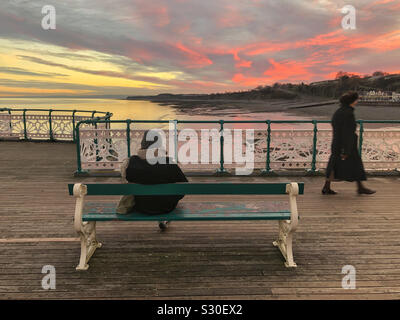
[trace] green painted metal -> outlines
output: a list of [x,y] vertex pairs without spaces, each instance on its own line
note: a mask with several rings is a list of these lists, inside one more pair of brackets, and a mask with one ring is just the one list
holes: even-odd
[[76,142],[76,138],[75,125],[75,115],[77,111],[78,110],[73,110],[72,117],[72,125],[73,131],[72,129],[73,133],[73,141]]
[[178,133],[177,124],[177,120],[175,120],[173,121],[174,129],[174,148],[175,162],[178,163]]
[[225,168],[224,167],[224,120],[220,120],[219,122],[220,126],[220,167],[217,171],[218,173],[222,173],[226,172]]
[[267,173],[271,172],[270,161],[270,153],[271,135],[271,121],[269,120],[267,120],[267,147],[266,164],[266,171]]
[[[181,124],[220,124],[220,132],[223,132],[224,124],[240,124],[249,123],[258,124],[267,123],[268,127],[266,164],[266,168],[262,172],[272,172],[271,165],[271,124],[313,124],[313,142],[312,151],[311,172],[316,172],[317,150],[317,146],[318,124],[327,123],[331,123],[331,120],[237,120],[239,121],[233,120],[129,120],[132,123],[138,123],[147,124],[151,123],[158,124],[167,124],[172,121],[174,125]],[[395,124],[400,124],[400,120],[357,120],[360,124],[360,139],[359,143],[360,147],[359,152],[362,153],[363,131],[364,129],[363,124],[368,123]],[[98,119],[96,120],[86,120],[79,122],[87,124],[100,123],[106,123],[109,127],[112,123],[119,124],[127,123],[128,120],[118,120]],[[221,134],[220,141],[220,147],[221,151],[220,156],[220,166],[216,173],[227,172],[224,166],[224,138]]]
[[24,109],[23,112],[23,117],[24,133],[24,139],[26,140],[28,139],[27,134],[26,119],[26,113],[27,109]]
[[[99,161],[100,159],[98,155],[99,155],[99,149],[97,135],[98,135],[97,130],[96,131],[95,135],[96,139],[95,137],[94,141],[96,153],[96,161]],[[95,129],[98,129],[97,128],[97,123],[94,124]]]
[[[37,111],[48,112],[51,110],[49,109],[30,108],[29,109],[25,108],[26,109],[14,108],[0,108],[0,112],[5,111],[11,112],[18,111],[18,112],[26,110],[31,112],[32,111]],[[74,110],[64,109],[60,109],[54,110],[53,108],[53,111],[62,112],[71,112]],[[89,110],[77,110],[77,112],[84,113],[93,113],[93,110],[87,111]],[[95,113],[102,114],[106,115],[109,114],[112,116],[112,113],[100,111],[95,111]]]
[[10,121],[9,125],[10,129],[10,134],[12,131],[12,124],[11,111],[9,110],[7,110],[9,115],[10,115]]
[[149,220],[153,221],[168,220],[186,220],[190,219],[199,220],[213,220],[217,219],[226,220],[227,218],[240,219],[257,219],[261,218],[274,219],[290,219],[290,206],[288,201],[266,201],[268,200],[258,201],[234,202],[180,202],[178,206],[175,210],[168,214],[152,215],[145,214],[138,212],[134,212],[122,215],[116,212],[117,202],[95,202],[89,201],[85,202],[83,210],[83,220],[90,220],[95,219],[98,221],[113,219],[120,219],[129,221],[140,220]]
[[311,167],[311,171],[314,172],[316,171],[316,162],[317,144],[317,131],[318,133],[317,125],[317,121],[315,120],[313,120],[313,126],[314,124],[313,131],[313,143],[312,158]]
[[76,141],[77,159],[77,173],[82,173],[81,160],[80,140],[79,130],[80,130],[79,128],[81,124],[80,122],[79,122],[76,127],[74,131],[76,132]]
[[51,108],[49,111],[49,133],[50,141],[53,141],[54,140],[52,126],[52,114],[53,110]]
[[[149,185],[135,184],[86,184],[87,188],[87,195],[251,195],[286,194],[286,186],[289,182],[285,183],[184,183],[162,184]],[[299,194],[304,194],[304,183],[299,182]],[[68,187],[70,196],[73,194],[73,184],[69,184]]]
[[[172,213],[156,215],[148,215],[137,212],[122,215],[115,212],[116,203],[107,203],[97,204],[93,207],[89,207],[89,210],[85,207],[82,221],[189,221],[205,221],[218,220],[222,221],[231,220],[290,220],[291,214],[286,205],[282,205],[278,202],[274,207],[275,202],[263,202],[266,206],[272,204],[276,211],[259,209],[255,210],[247,210],[239,204],[231,203],[217,203],[194,203],[190,204],[182,203]],[[204,204],[208,207],[214,206],[213,210],[208,209],[204,210]]]
[[130,128],[131,121],[132,120],[128,119],[126,124],[127,124],[126,132],[127,140],[127,154],[129,158],[131,155],[131,145]]

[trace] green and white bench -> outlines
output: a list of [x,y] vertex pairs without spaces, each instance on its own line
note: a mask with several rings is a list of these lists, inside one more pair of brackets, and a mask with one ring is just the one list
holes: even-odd
[[[77,197],[75,211],[74,226],[81,239],[81,252],[80,261],[77,270],[88,270],[88,262],[96,249],[103,245],[96,239],[96,221],[186,221],[239,220],[279,220],[279,232],[278,239],[272,243],[279,248],[285,260],[285,267],[296,267],[293,257],[293,252],[292,248],[293,236],[298,224],[298,216],[296,196],[304,193],[304,183],[184,183],[149,185],[133,184],[68,184],[69,194]],[[175,210],[169,214],[155,215],[147,215],[136,212],[122,215],[116,213],[117,202],[85,202],[85,196],[112,196],[131,195],[139,195],[268,195],[277,195],[288,194],[290,201],[270,201],[200,202],[188,203],[180,202]]]

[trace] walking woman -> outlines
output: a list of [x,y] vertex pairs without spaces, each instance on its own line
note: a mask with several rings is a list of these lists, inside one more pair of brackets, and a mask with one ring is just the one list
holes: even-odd
[[357,125],[354,114],[354,108],[358,101],[359,96],[357,92],[346,92],[340,99],[341,106],[334,114],[332,118],[333,138],[331,148],[331,153],[326,172],[326,181],[321,194],[329,195],[337,193],[331,189],[331,180],[356,181],[358,188],[358,194],[372,194],[377,192],[367,188],[363,185],[362,181],[366,180],[366,176],[361,158],[359,154],[357,145],[358,139],[356,132]]

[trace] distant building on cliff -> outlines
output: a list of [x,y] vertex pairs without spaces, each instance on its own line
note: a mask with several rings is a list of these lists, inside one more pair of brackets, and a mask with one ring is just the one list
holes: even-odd
[[372,90],[368,91],[360,92],[360,103],[371,104],[400,104],[400,93],[384,91],[376,90]]

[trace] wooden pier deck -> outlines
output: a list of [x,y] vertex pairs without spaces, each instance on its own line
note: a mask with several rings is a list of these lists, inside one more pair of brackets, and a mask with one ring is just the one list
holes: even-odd
[[[277,222],[223,222],[173,223],[167,232],[161,233],[155,223],[120,223],[116,222],[98,223],[98,237],[103,243],[103,247],[97,250],[91,261],[89,270],[85,272],[75,271],[81,249],[73,227],[74,199],[67,194],[67,182],[118,182],[120,178],[73,178],[75,167],[75,146],[71,144],[16,142],[1,142],[0,143],[0,299],[236,299],[400,299],[400,200],[399,193],[400,179],[396,177],[371,177],[367,184],[379,192],[372,196],[357,196],[354,184],[337,182],[334,186],[339,193],[335,196],[321,196],[322,177],[234,178],[248,181],[305,181],[305,195],[298,198],[298,205],[301,218],[294,244],[294,254],[298,267],[294,269],[286,269],[279,251],[271,245],[278,231]],[[44,290],[41,286],[43,265],[53,265],[56,269],[56,290]],[[342,289],[342,268],[345,264],[356,267],[356,290]],[[220,181],[228,178],[189,178],[193,181]],[[202,197],[188,196],[183,201],[196,201]],[[227,199],[221,196],[206,201]]]

